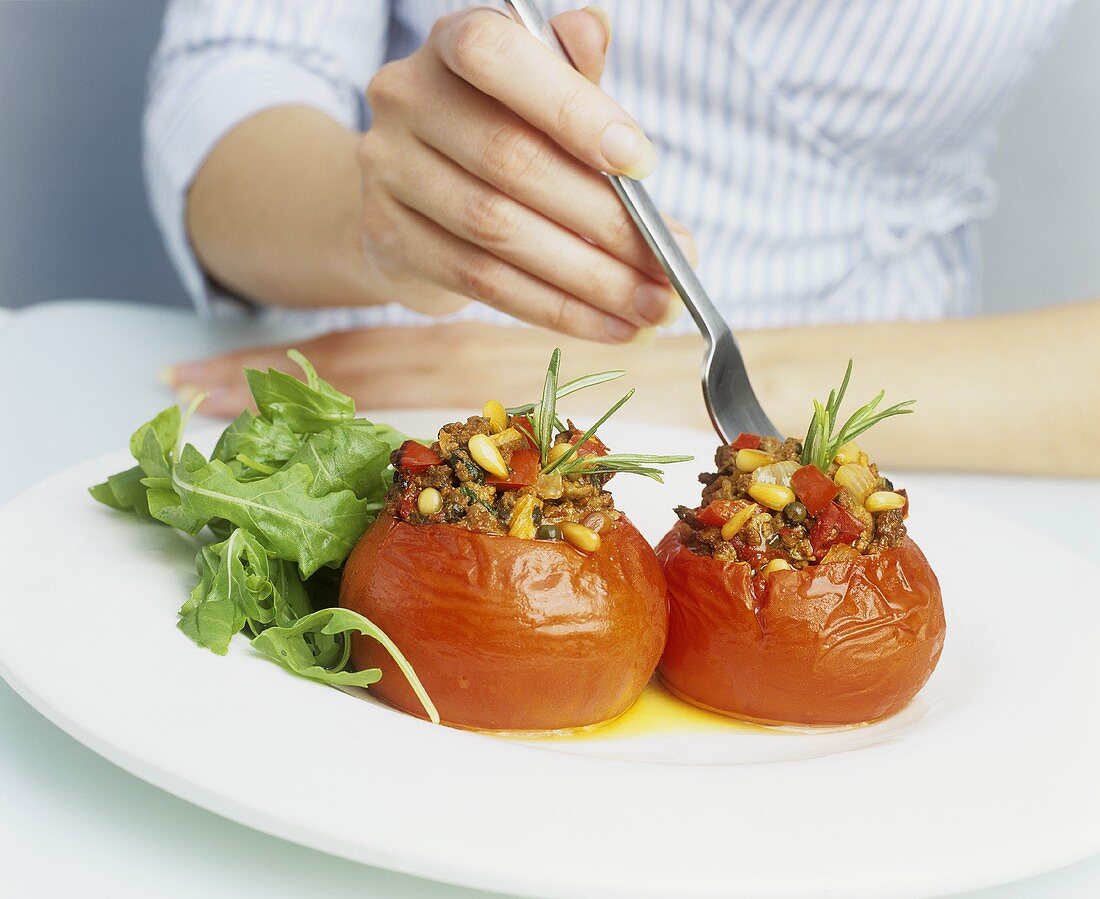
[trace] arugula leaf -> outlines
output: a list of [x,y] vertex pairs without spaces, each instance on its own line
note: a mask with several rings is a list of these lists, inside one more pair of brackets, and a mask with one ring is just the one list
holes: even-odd
[[288,466],[270,476],[250,481],[240,481],[226,464],[217,460],[207,461],[192,445],[186,445],[179,463],[173,466],[171,484],[185,511],[205,519],[222,518],[252,533],[268,551],[278,558],[297,562],[305,578],[324,565],[335,567],[342,563],[376,514],[369,504],[347,489],[323,495],[312,495],[311,490],[315,477],[308,465],[300,463]]
[[292,375],[270,368],[266,373],[253,369],[245,369],[246,379],[261,415],[271,421],[280,420],[295,433],[315,433],[336,424],[353,419],[355,412],[354,401],[318,377],[312,365],[297,350],[290,350],[287,355],[302,368],[307,378],[305,384]]
[[96,500],[117,510],[136,512],[140,517],[151,518],[147,498],[147,489],[141,482],[146,475],[139,465],[109,476],[105,482],[93,486],[88,490]]
[[228,463],[232,468],[240,455],[263,465],[279,468],[298,451],[303,440],[282,418],[272,421],[245,410],[224,431],[214,448],[211,458]]
[[[348,609],[336,608],[320,610],[302,618],[290,627],[271,627],[252,640],[253,648],[296,674],[328,684],[343,686],[368,686],[381,679],[381,672],[378,668],[355,672],[342,670],[350,653],[349,633],[357,633],[371,637],[380,643],[394,660],[416,694],[431,721],[438,724],[440,720],[438,713],[412,668],[395,644],[370,620]],[[342,657],[338,665],[324,664],[314,648],[314,640],[319,637],[341,637]]]
[[311,611],[308,597],[292,563],[271,558],[259,542],[245,530],[238,528],[222,543],[204,546],[195,559],[200,580],[180,610],[179,628],[198,644],[224,655],[233,636],[246,626],[256,635],[272,624],[286,627]]
[[306,439],[299,450],[288,460],[287,465],[304,464],[314,473],[314,480],[310,488],[310,494],[315,497],[342,490],[349,490],[358,497],[380,502],[390,485],[386,476],[391,445],[377,436],[377,427],[368,421],[361,419],[353,419],[312,435]]
[[181,510],[179,499],[171,489],[170,476],[184,428],[198,400],[184,413],[175,405],[166,408],[136,430],[130,438],[130,451],[139,466],[109,477],[103,484],[95,485],[90,491],[94,498],[115,508],[135,512],[142,517],[151,517],[191,534],[197,533],[206,524],[206,519]]

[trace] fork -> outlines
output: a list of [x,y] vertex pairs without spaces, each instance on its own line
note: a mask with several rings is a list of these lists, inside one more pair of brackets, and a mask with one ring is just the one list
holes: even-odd
[[[701,282],[670,231],[642,183],[624,176],[606,175],[638,230],[666,273],[705,339],[706,347],[702,369],[702,388],[705,405],[715,429],[723,441],[729,444],[742,432],[781,437],[762,408],[752,388],[739,347],[729,327],[708,296]],[[535,0],[505,0],[521,24],[540,41],[573,64]]]

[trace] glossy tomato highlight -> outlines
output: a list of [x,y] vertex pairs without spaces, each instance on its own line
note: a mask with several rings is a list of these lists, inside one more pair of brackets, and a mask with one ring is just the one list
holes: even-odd
[[[587,555],[560,541],[527,540],[479,533],[450,525],[412,525],[383,514],[365,534],[346,562],[339,605],[363,614],[385,631],[407,656],[446,724],[486,730],[539,731],[576,728],[605,721],[624,712],[638,697],[656,667],[668,630],[665,581],[653,549],[625,517],[615,522],[596,552]],[[353,637],[352,664],[357,669],[380,667],[384,675],[370,692],[402,710],[423,717],[423,710],[404,677],[374,640]]]
[[944,641],[945,623],[939,583],[916,543],[907,538],[899,547],[845,561],[768,574],[762,595],[753,594],[751,567],[742,562],[726,562],[691,552],[672,531],[657,548],[669,588],[670,614],[669,635],[658,673],[673,692],[690,702],[736,717],[764,723],[823,725],[859,724],[889,716],[904,707],[924,685],[938,662]]

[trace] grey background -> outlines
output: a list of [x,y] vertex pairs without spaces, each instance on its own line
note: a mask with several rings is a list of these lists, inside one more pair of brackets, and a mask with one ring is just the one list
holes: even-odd
[[[170,304],[187,301],[161,246],[145,200],[140,163],[140,118],[147,62],[157,39],[163,2],[149,0],[0,0],[0,305],[14,306],[63,297],[97,296]],[[987,309],[1014,309],[1100,294],[1100,0],[1079,0],[1061,35],[1006,121],[992,171],[1001,188],[1001,206],[983,229]]]

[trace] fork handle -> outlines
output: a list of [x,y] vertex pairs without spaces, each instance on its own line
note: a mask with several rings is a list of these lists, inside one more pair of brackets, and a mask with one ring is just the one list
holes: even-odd
[[[710,347],[714,346],[722,333],[728,331],[728,326],[709,298],[701,282],[665,222],[649,194],[641,182],[624,176],[606,175],[624,207],[648,246],[660,263]],[[558,53],[572,65],[572,61],[544,14],[533,0],[506,0],[516,17],[526,29],[547,46]]]

